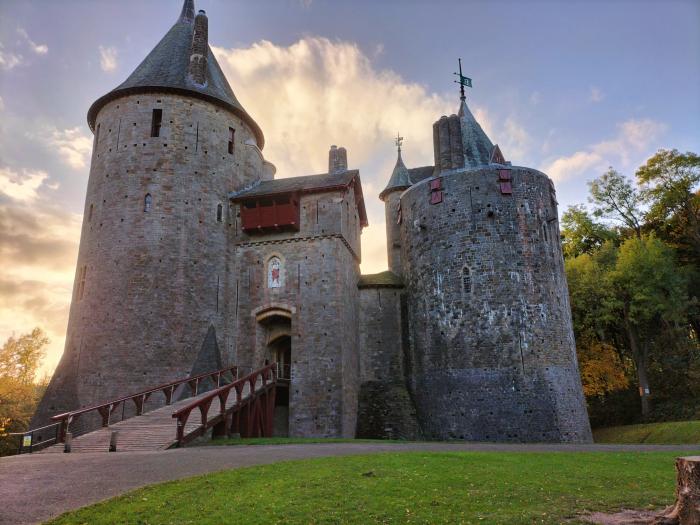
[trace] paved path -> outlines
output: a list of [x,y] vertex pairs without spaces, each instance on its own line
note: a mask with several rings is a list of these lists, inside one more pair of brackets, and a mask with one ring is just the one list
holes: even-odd
[[113,497],[135,488],[154,483],[232,468],[271,463],[279,461],[330,456],[407,451],[513,451],[517,452],[628,451],[673,451],[682,454],[697,453],[700,446],[606,445],[527,445],[416,443],[412,444],[374,443],[330,443],[326,444],[194,447],[161,451],[69,454],[37,454],[0,458],[0,524],[29,524],[41,522],[67,511]]

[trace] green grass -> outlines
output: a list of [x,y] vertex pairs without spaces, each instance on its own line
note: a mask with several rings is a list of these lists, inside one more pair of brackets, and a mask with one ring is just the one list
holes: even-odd
[[599,443],[636,443],[659,444],[695,444],[700,443],[700,421],[685,421],[681,422],[668,422],[632,425],[604,428],[594,430],[594,442]]
[[407,443],[407,441],[372,439],[334,438],[298,438],[276,437],[270,438],[220,438],[204,441],[197,443],[198,446],[227,446],[250,445],[275,445],[298,444],[338,443]]
[[245,524],[274,523],[297,524],[447,523],[528,524],[534,523],[559,524],[586,511],[628,508],[660,508],[674,501],[674,453],[506,453],[484,452],[434,453],[412,452],[329,458],[287,462],[220,472],[148,487],[59,517],[51,524]]

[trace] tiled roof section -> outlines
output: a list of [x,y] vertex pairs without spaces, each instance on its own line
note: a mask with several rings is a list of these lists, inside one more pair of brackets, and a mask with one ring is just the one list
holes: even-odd
[[384,200],[385,195],[392,191],[405,189],[411,186],[412,182],[410,177],[409,172],[404,163],[401,156],[401,152],[399,149],[397,160],[388,183],[384,190],[380,193],[379,198]]
[[194,6],[192,0],[185,0],[180,18],[127,79],[116,88],[93,103],[88,112],[88,123],[93,130],[98,112],[106,103],[120,96],[142,92],[172,92],[199,97],[227,108],[244,120],[252,129],[256,137],[258,148],[263,149],[264,139],[261,129],[247,113],[236,98],[217,61],[210,48],[208,52],[206,82],[201,86],[194,83],[188,76],[188,69],[194,25]]
[[333,174],[320,174],[262,181],[253,187],[232,193],[228,196],[235,202],[257,197],[298,192],[303,193],[316,193],[348,188],[354,181],[355,197],[362,226],[367,226],[367,216],[361,188],[361,184],[358,170],[350,170]]
[[408,170],[410,175],[410,178],[413,184],[421,181],[425,179],[433,176],[435,166],[424,166],[422,167],[412,168]]
[[463,149],[465,157],[465,167],[470,168],[475,168],[489,165],[494,146],[472,114],[464,100],[462,100],[459,111],[459,115],[461,123]]
[[391,288],[402,288],[404,285],[402,279],[394,273],[390,271],[385,271],[380,273],[374,274],[361,275],[358,284],[358,288],[376,288],[380,287]]

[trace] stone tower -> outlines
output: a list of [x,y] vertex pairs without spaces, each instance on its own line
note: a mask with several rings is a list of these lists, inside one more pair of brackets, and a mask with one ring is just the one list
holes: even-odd
[[[486,135],[462,99],[458,115],[440,118],[434,125],[435,166],[432,175],[410,181],[400,158],[382,197],[386,203],[390,269],[401,274],[406,287],[408,336],[404,349],[410,369],[406,371],[423,436],[435,439],[463,439],[477,441],[541,441],[588,442],[591,436],[578,369],[559,234],[556,194],[551,179],[535,169],[511,166]],[[393,231],[395,222],[400,222],[398,235]],[[391,251],[398,243],[400,256]]]
[[401,262],[401,247],[399,219],[399,206],[401,193],[412,185],[409,172],[402,159],[400,141],[397,142],[398,151],[396,163],[389,181],[385,189],[380,193],[379,197],[385,204],[385,217],[386,225],[388,265],[390,271],[398,275],[402,275]]
[[64,354],[32,423],[45,423],[50,415],[109,400],[151,386],[217,368],[232,361],[233,345],[225,320],[230,313],[224,297],[229,291],[235,269],[226,262],[232,248],[228,232],[231,222],[228,194],[273,175],[274,167],[262,158],[263,132],[237,100],[207,43],[207,17],[203,10],[195,15],[194,0],[186,0],[175,24],[125,82],[96,101],[88,111],[88,124],[95,134],[74,288]]

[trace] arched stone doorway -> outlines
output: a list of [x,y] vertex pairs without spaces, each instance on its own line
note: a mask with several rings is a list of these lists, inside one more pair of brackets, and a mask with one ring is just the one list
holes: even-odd
[[285,308],[271,307],[256,314],[256,319],[264,334],[264,354],[266,360],[277,364],[277,375],[278,379],[275,397],[274,427],[273,436],[285,437],[289,435],[289,419],[290,385],[292,373],[292,349],[291,326],[292,312]]

